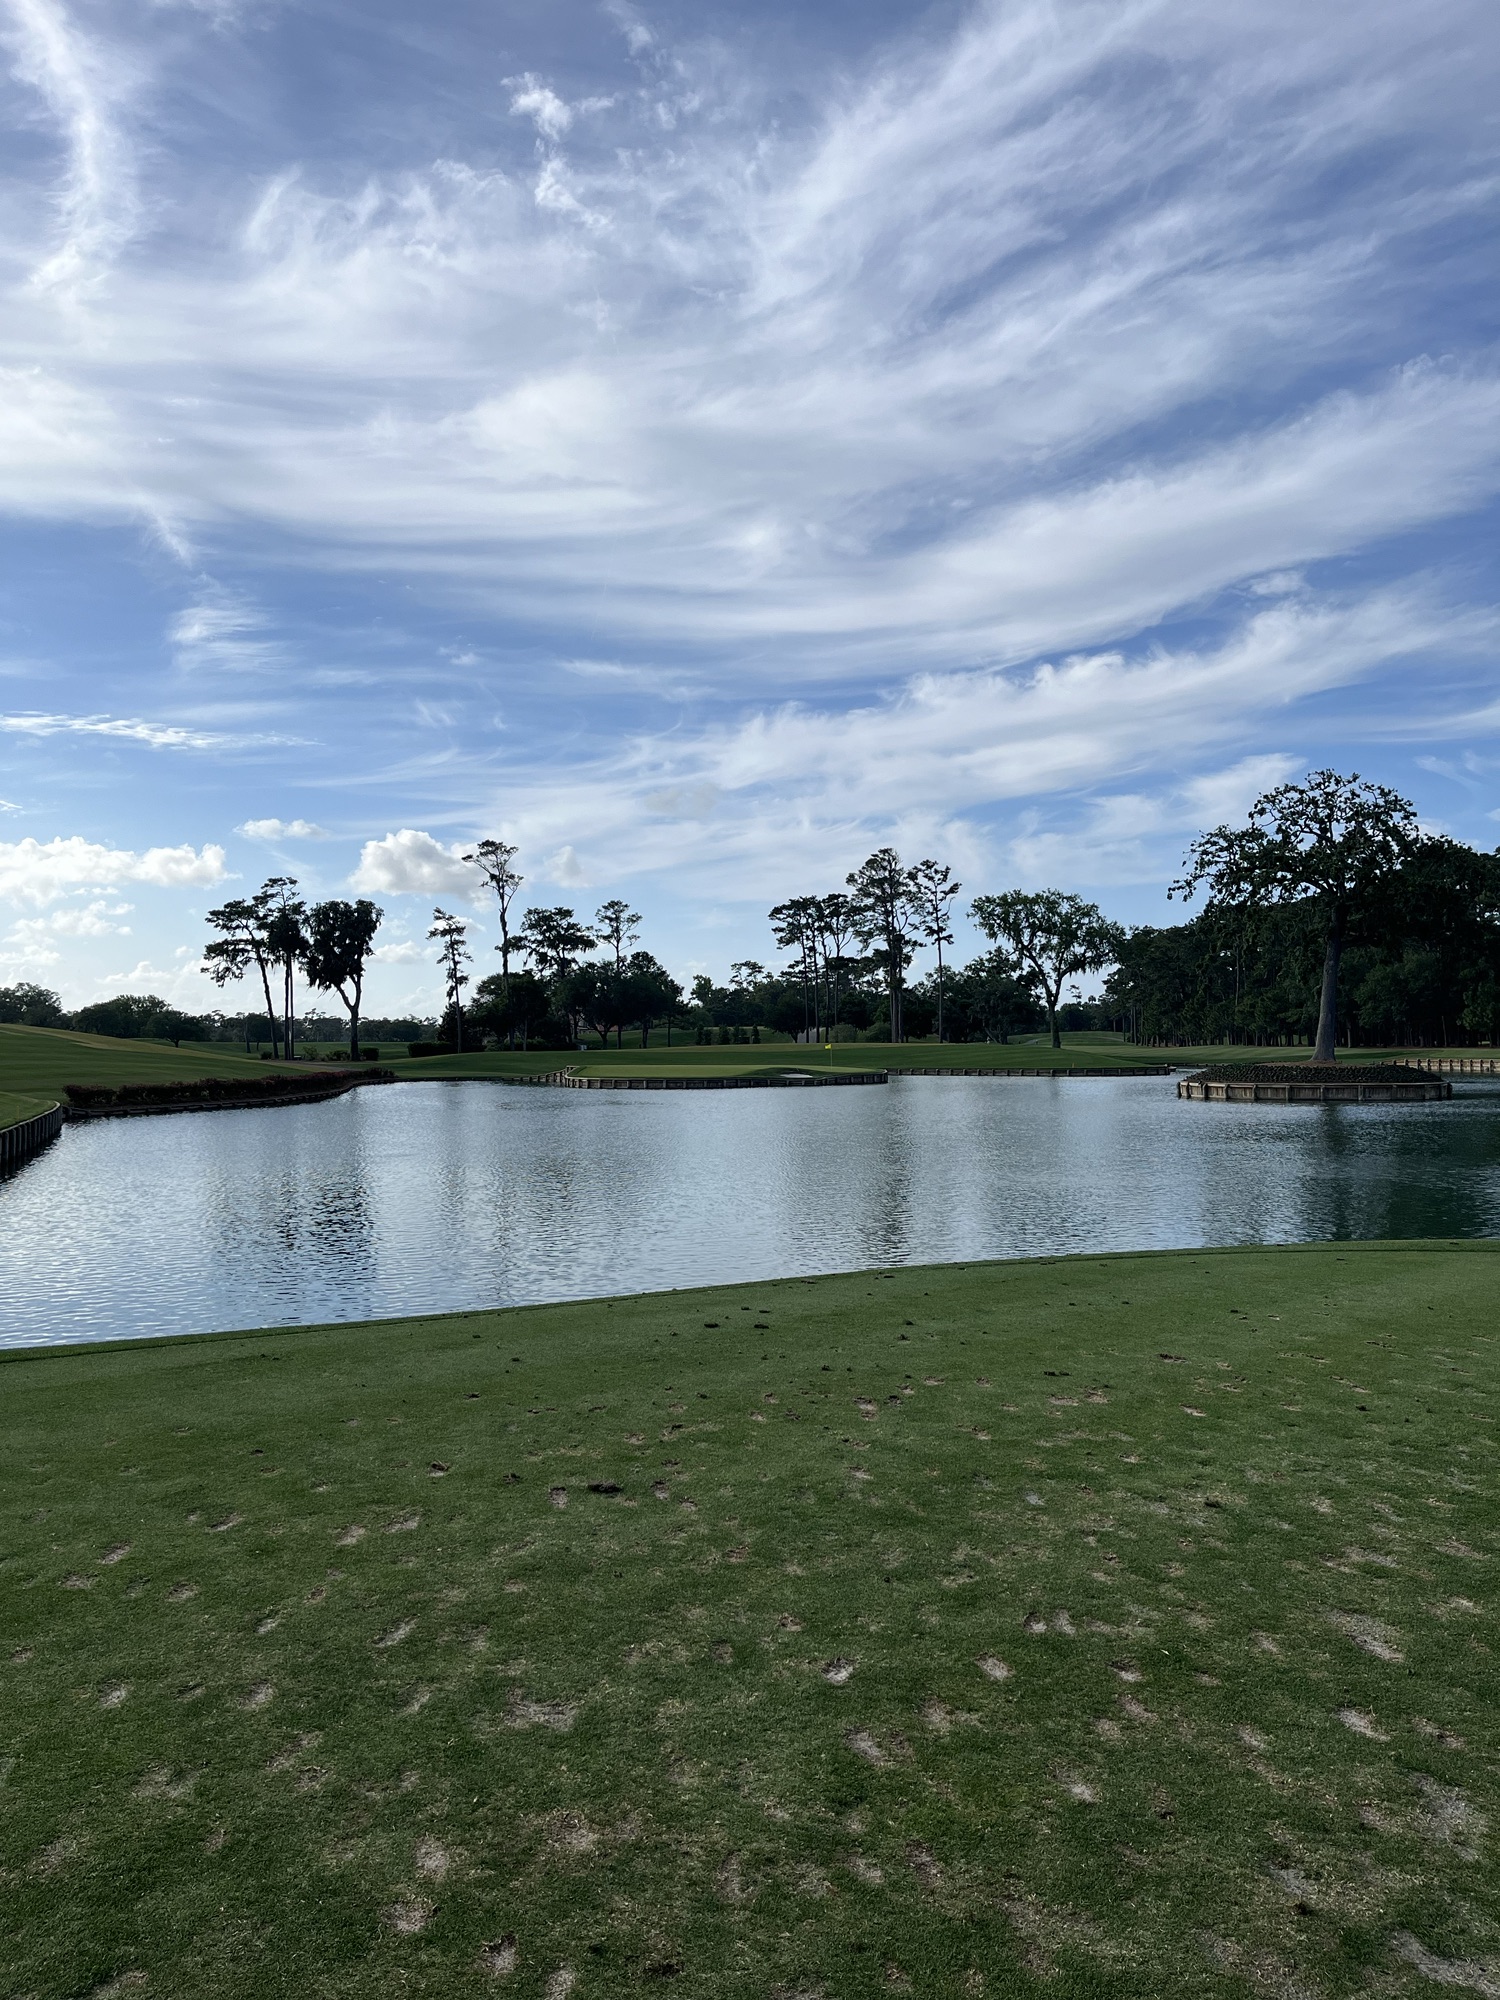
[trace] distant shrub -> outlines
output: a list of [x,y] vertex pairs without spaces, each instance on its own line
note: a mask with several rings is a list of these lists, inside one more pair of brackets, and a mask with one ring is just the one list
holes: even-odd
[[416,1041],[408,1043],[408,1055],[413,1058],[433,1057],[454,1054],[455,1050],[452,1044],[435,1041]]
[[[108,1085],[68,1085],[65,1091],[70,1104],[78,1109],[123,1109],[234,1102],[266,1102],[316,1091],[325,1081],[330,1090],[339,1088],[341,1080],[334,1074],[325,1079],[279,1074],[264,1076],[217,1078]],[[360,1080],[394,1081],[394,1072],[376,1070]]]

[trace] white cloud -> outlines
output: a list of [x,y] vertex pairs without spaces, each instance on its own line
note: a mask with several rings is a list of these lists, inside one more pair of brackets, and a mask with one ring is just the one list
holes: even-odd
[[368,893],[418,894],[431,897],[454,896],[475,897],[481,885],[477,871],[459,858],[471,844],[460,842],[447,849],[427,832],[406,828],[365,843],[350,885]]
[[272,817],[245,821],[235,829],[238,834],[247,839],[272,843],[296,840],[323,840],[331,837],[326,830],[314,823],[300,818],[287,821]]
[[74,836],[41,843],[31,837],[16,843],[0,843],[0,897],[41,905],[80,888],[132,882],[162,887],[194,887],[210,885],[225,879],[224,848],[210,843],[197,850],[190,845],[151,848],[142,853],[112,848]]
[[224,736],[179,725],[154,723],[136,719],[101,716],[72,716],[42,713],[0,714],[0,732],[39,736],[62,734],[92,735],[139,742],[154,748],[209,749],[225,745],[229,740]]
[[377,946],[372,953],[373,961],[385,965],[399,965],[426,962],[424,953],[418,944],[411,940],[400,940]]
[[10,0],[15,73],[42,96],[64,137],[69,161],[56,197],[57,234],[48,254],[31,276],[36,290],[55,290],[71,302],[130,237],[137,212],[134,159],[115,112],[131,87],[134,65],[127,51],[79,32],[63,7],[50,0]]
[[214,669],[229,672],[259,672],[284,660],[284,647],[260,636],[267,626],[266,616],[242,597],[206,580],[195,602],[178,613],[170,623],[169,634],[179,665],[188,670]]

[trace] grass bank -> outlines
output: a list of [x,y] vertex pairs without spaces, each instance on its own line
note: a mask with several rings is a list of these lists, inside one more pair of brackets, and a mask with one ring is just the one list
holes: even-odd
[[1418,1995],[1437,1982],[1486,1993],[1500,1977],[1500,1698],[1492,1573],[1500,1559],[1494,1432],[1496,1247],[1396,1244],[1132,1256],[883,1272],[498,1313],[13,1356],[0,1371],[8,1442],[1,1464],[3,1990],[47,2000],[86,1994],[617,1996],[676,1980],[692,1995]]

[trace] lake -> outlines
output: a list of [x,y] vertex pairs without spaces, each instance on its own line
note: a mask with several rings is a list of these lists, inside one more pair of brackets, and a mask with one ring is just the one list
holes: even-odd
[[123,1120],[68,1126],[55,1145],[0,1184],[0,1346],[394,1316],[911,1263],[1067,1253],[1352,1238],[1500,1235],[1500,1091],[1463,1085],[1452,1103],[1407,1107],[1231,1107],[1178,1102],[1171,1078],[1090,1080],[897,1079],[881,1089],[591,1093],[432,1081],[363,1089],[323,1105]]

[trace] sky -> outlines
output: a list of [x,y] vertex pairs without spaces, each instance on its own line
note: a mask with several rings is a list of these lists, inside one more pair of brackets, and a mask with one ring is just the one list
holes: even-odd
[[473,918],[478,973],[493,969],[494,916],[460,857],[486,835],[516,843],[528,901],[592,910],[617,895],[642,914],[643,941],[681,977],[775,956],[765,912],[787,896],[831,891],[877,845],[950,863],[969,895],[1019,886],[1074,889],[1127,923],[1181,919],[1165,892],[1193,835],[1315,767],[1361,772],[1410,796],[1427,827],[1493,849],[1500,819],[1500,351],[1495,232],[1500,179],[1500,17],[1485,1],[1017,0],[981,5],[604,0],[0,0],[0,983],[34,979],[75,1005],[124,990],[235,1009],[198,970],[207,908],[287,873],[311,896],[370,894],[386,912],[368,1010],[435,1009],[442,985],[425,932],[437,903]]

